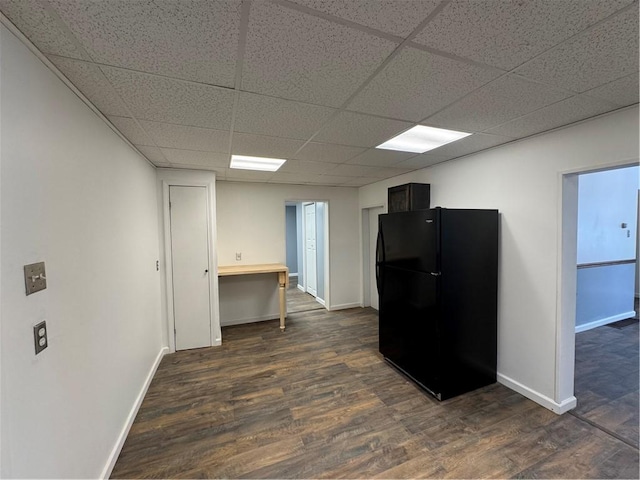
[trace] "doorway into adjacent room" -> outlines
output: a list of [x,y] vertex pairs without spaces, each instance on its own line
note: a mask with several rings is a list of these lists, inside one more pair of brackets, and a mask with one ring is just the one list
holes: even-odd
[[293,313],[326,308],[328,293],[328,251],[326,247],[328,239],[328,203],[323,201],[287,201],[285,205],[286,242],[286,263],[289,269],[290,285],[287,294],[287,313]]
[[[572,173],[563,175],[561,296],[560,311],[562,316],[560,349],[575,354],[574,362],[564,361],[559,374],[569,378],[568,374],[573,372],[573,391],[578,406],[570,413],[598,427],[637,448],[639,415],[638,395],[640,370],[639,365],[637,298],[638,290],[637,277],[638,213],[640,185],[638,165],[614,167],[605,170]],[[561,358],[573,360],[573,355],[561,354]]]

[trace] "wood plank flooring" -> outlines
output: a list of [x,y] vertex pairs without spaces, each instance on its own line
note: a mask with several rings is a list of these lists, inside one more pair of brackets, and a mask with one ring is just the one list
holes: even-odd
[[640,332],[638,323],[634,323],[622,328],[604,326],[576,334],[575,395],[578,401],[575,413],[592,422],[623,438],[638,448],[640,415],[639,395],[640,361],[638,342]]
[[324,309],[324,306],[317,302],[315,298],[308,293],[302,291],[297,288],[298,280],[298,276],[291,276],[289,287],[287,290],[287,313],[294,313],[312,310]]
[[336,312],[318,310],[289,315],[286,333],[280,333],[276,321],[223,328],[223,346],[175,353],[165,356],[155,376],[112,473],[112,478],[528,478],[638,478],[638,449],[569,414],[558,416],[498,383],[440,403],[420,390],[382,360],[377,350],[377,315],[373,309],[354,309]]

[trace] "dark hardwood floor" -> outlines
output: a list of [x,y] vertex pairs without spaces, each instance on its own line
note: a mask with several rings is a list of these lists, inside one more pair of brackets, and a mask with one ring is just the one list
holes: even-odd
[[639,392],[640,362],[638,342],[640,332],[638,323],[617,322],[624,327],[604,326],[576,334],[575,393],[578,403],[574,413],[579,416],[622,438],[637,448],[639,443],[639,425],[640,419]]
[[298,276],[291,276],[289,287],[287,290],[287,313],[294,313],[312,310],[324,309],[324,306],[317,302],[315,298],[310,294],[302,291],[297,288],[298,280]]
[[498,383],[441,403],[426,395],[382,360],[377,350],[377,315],[373,309],[353,309],[336,312],[317,310],[289,315],[286,332],[280,332],[276,321],[223,328],[223,346],[182,352],[164,356],[112,473],[112,478],[528,478],[638,478],[638,449],[569,413],[560,417]]

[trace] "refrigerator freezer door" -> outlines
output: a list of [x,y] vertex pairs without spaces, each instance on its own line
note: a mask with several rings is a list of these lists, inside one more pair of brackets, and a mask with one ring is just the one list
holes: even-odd
[[387,266],[430,273],[439,273],[438,259],[439,247],[439,209],[393,213],[379,216],[380,247],[383,251],[378,256],[378,261]]
[[438,300],[439,278],[430,274],[391,267],[381,266],[380,283],[379,348],[383,356],[436,396],[440,389],[440,360],[441,356],[438,326],[440,308]]

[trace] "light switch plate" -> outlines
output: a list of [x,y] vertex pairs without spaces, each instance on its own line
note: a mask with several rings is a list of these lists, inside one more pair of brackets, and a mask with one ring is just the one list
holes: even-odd
[[40,262],[24,266],[24,274],[25,280],[26,296],[41,290],[46,289],[47,285],[46,281],[45,264],[44,262]]

